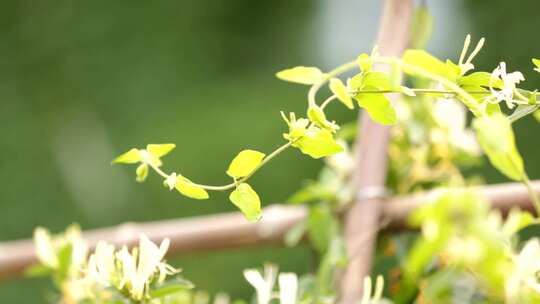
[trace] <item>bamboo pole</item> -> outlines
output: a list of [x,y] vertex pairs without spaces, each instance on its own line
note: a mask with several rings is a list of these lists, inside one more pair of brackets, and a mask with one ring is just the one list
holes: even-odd
[[[293,226],[306,218],[307,211],[304,206],[273,205],[264,209],[262,221],[255,223],[248,223],[239,212],[234,212],[215,215],[193,217],[186,219],[180,219],[142,223],[127,223],[112,227],[85,231],[82,236],[92,248],[100,239],[119,246],[136,244],[141,233],[147,235],[151,240],[158,242],[166,237],[171,239],[171,246],[168,255],[175,255],[192,252],[217,250],[274,244],[281,244],[285,233]],[[36,262],[32,240],[18,240],[0,243],[0,279],[14,278],[20,275],[26,267]],[[533,210],[526,187],[518,183],[508,183],[474,188],[495,208],[507,211],[512,207]],[[438,191],[432,191],[414,195],[389,198],[382,205],[382,216],[388,219],[390,229],[401,229],[406,228],[405,222],[411,212],[422,205],[431,201]],[[536,193],[540,195],[540,181],[534,181],[533,185]]]
[[[363,278],[370,274],[372,260],[377,236],[377,232],[373,228],[379,226],[380,214],[382,209],[381,198],[384,194],[387,166],[387,149],[390,136],[390,128],[373,122],[364,109],[360,116],[358,136],[356,143],[355,156],[356,163],[352,184],[358,190],[355,203],[345,216],[345,237],[349,262],[339,282],[340,303],[348,304],[356,302],[362,297]],[[409,41],[409,26],[411,22],[413,10],[413,0],[384,0],[376,43],[382,56],[400,56],[407,46]],[[378,66],[378,70],[389,68],[384,66]],[[366,235],[365,231],[375,231]],[[387,96],[392,99],[397,96]]]

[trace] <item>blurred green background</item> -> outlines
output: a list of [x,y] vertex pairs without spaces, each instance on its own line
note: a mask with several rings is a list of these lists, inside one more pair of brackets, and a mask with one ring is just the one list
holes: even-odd
[[[75,222],[88,229],[132,221],[147,221],[184,217],[235,210],[224,193],[214,193],[209,201],[193,201],[163,189],[160,180],[153,174],[144,185],[134,182],[134,167],[110,167],[110,161],[121,152],[150,143],[176,142],[176,151],[165,158],[165,168],[180,172],[196,181],[217,184],[227,181],[223,173],[234,154],[247,147],[267,152],[280,145],[284,125],[279,116],[280,110],[301,112],[305,105],[305,88],[278,81],[273,75],[277,70],[296,65],[315,65],[327,69],[372,48],[381,2],[368,0],[318,1],[301,0],[297,1],[200,0],[196,1],[4,1],[0,2],[0,144],[0,241],[31,237],[33,228],[39,225],[58,231]],[[521,70],[528,80],[527,87],[540,87],[540,77],[532,71],[530,58],[540,56],[540,40],[535,39],[540,22],[536,14],[540,5],[537,0],[518,1],[455,1],[433,0],[428,2],[435,19],[434,37],[428,48],[440,56],[457,58],[465,33],[487,37],[486,47],[477,60],[477,68],[492,70],[500,60],[508,59],[510,71]],[[285,249],[269,247],[265,248],[188,255],[172,261],[201,288],[212,292],[226,291],[235,297],[246,297],[252,293],[241,273],[242,269],[261,265],[265,261],[277,262],[286,271],[307,272],[313,265],[308,248]],[[266,204],[285,200],[306,179],[315,175],[322,163],[302,156],[296,151],[288,151],[255,177],[252,182]],[[41,303],[50,286],[43,280],[0,281],[0,293],[5,303]],[[517,124],[517,139],[532,178],[540,178],[540,146],[536,143],[538,126],[531,118]],[[486,165],[482,170],[490,183],[504,181],[502,176]],[[354,119],[357,113],[338,111],[331,113],[343,121]]]

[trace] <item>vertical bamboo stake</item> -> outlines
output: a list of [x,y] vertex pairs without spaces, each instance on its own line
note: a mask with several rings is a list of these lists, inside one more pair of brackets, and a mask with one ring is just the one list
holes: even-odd
[[[384,194],[387,166],[387,149],[390,133],[390,127],[379,125],[371,120],[365,111],[362,110],[355,150],[355,157],[356,161],[355,174],[352,179],[353,186],[357,189],[356,201],[345,217],[345,234],[349,263],[340,282],[340,302],[345,304],[356,303],[361,300],[364,277],[370,275],[371,263],[377,236],[375,232],[366,237],[366,231],[374,231],[379,224],[379,216],[381,212],[381,202],[380,197]],[[413,0],[385,0],[379,26],[377,37],[377,43],[381,56],[400,56],[407,46],[409,39],[409,29],[413,13]],[[379,71],[387,67],[378,66]]]

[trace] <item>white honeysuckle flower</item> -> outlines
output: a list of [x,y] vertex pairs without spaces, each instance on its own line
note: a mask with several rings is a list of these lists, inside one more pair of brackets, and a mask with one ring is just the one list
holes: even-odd
[[116,255],[116,257],[122,266],[122,271],[120,283],[120,288],[127,286],[131,297],[136,300],[140,300],[144,298],[148,285],[157,273],[159,283],[163,282],[167,275],[175,274],[179,271],[162,261],[168,249],[170,243],[170,239],[164,239],[161,243],[159,247],[148,239],[145,235],[141,235],[138,249],[134,250],[130,253],[126,247],[122,248]]
[[36,254],[40,262],[44,265],[51,268],[57,268],[59,263],[58,259],[53,243],[50,233],[44,228],[39,227],[34,230],[34,241],[36,249]]
[[298,286],[298,279],[296,274],[292,273],[280,273],[278,279],[280,304],[296,304],[297,300]]
[[475,47],[475,48],[470,54],[466,60],[465,58],[466,54],[467,54],[471,39],[471,38],[470,34],[468,34],[465,39],[463,48],[459,58],[458,65],[460,69],[461,75],[465,74],[469,71],[474,69],[474,64],[473,66],[472,61],[482,48],[485,42],[485,38],[481,38]]
[[538,280],[537,275],[540,270],[540,243],[538,239],[533,239],[528,241],[518,255],[513,256],[513,260],[515,269],[513,274],[511,276],[510,282],[514,281],[514,283],[517,281],[522,283],[532,289],[536,292],[540,294],[540,284]]
[[88,253],[88,246],[82,238],[80,227],[76,225],[72,225],[66,230],[65,237],[66,242],[72,245],[71,262],[72,266],[71,272],[80,272],[83,268],[87,261]]
[[[514,91],[516,89],[516,85],[525,79],[522,73],[518,71],[507,74],[505,62],[501,62],[495,69],[491,74],[490,83],[490,87],[491,95],[485,99],[491,103],[498,103],[504,100],[508,108],[512,109],[517,101],[513,99]],[[500,90],[496,90],[493,85],[497,79],[502,80],[502,87]]]
[[[371,277],[367,276],[364,278],[363,285],[363,292],[362,299],[360,304],[373,304],[380,303],[382,299],[382,296],[384,288],[384,280],[382,276],[378,274],[375,284],[374,289]],[[373,290],[373,295],[371,294]]]
[[271,302],[272,296],[272,292],[275,282],[277,274],[277,266],[270,264],[265,264],[264,269],[264,277],[258,270],[250,269],[244,270],[244,276],[247,281],[255,288],[257,296],[257,304],[267,304]]
[[102,285],[108,287],[113,285],[112,281],[114,273],[116,270],[115,266],[115,262],[114,245],[112,245],[102,241],[99,241],[96,246],[95,252],[90,257],[88,261],[88,266],[87,273],[89,278]]

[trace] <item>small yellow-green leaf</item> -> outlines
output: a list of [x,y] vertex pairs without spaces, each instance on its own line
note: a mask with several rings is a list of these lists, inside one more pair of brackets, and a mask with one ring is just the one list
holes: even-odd
[[536,121],[540,123],[540,110],[538,110],[534,112],[533,116],[536,120]]
[[323,157],[329,156],[336,153],[342,152],[343,148],[337,143],[333,137],[331,132],[327,130],[312,126],[306,130],[305,134],[298,141],[293,144],[293,146],[299,148],[301,152],[312,157],[316,159]]
[[363,53],[357,58],[357,62],[363,74],[370,71],[372,67],[372,60],[370,60],[370,56],[367,54]]
[[145,163],[143,163],[139,165],[136,170],[136,181],[139,182],[144,182],[146,179],[147,178],[149,169],[147,164]]
[[324,112],[323,109],[316,105],[310,105],[307,112],[307,117],[308,115],[309,120],[319,127],[334,132],[339,129],[339,126],[338,126],[333,122],[328,121]]
[[533,69],[538,72],[540,72],[540,59],[533,58],[532,61],[532,62],[535,66],[537,68]]
[[111,162],[114,163],[120,163],[131,164],[136,163],[142,160],[142,158],[140,154],[138,149],[133,148],[127,152],[119,156]]
[[387,90],[391,88],[390,80],[388,75],[386,73],[373,71],[373,72],[366,73],[362,75],[362,88],[366,89],[369,88],[379,90]]
[[206,190],[200,187],[195,185],[188,179],[180,175],[177,175],[177,182],[175,186],[176,190],[180,192],[182,195],[195,199],[204,200],[202,199],[207,199],[210,197],[209,196]]
[[[406,64],[411,65],[426,70],[430,72],[444,77],[453,81],[457,78],[458,75],[455,70],[427,52],[423,50],[415,49],[408,49],[403,56],[403,60]],[[405,66],[404,68],[405,73],[416,76],[423,76],[419,75],[415,71]]]
[[261,217],[261,203],[260,199],[258,195],[251,187],[251,186],[245,183],[240,183],[237,187],[230,195],[229,198],[233,204],[239,208],[244,215],[249,221],[254,222],[258,221]]
[[311,67],[300,66],[289,69],[283,70],[277,73],[276,74],[277,78],[286,81],[303,84],[310,85],[318,83],[326,79],[327,75],[319,70],[317,67]]
[[466,76],[458,77],[457,82],[460,86],[485,87],[489,87],[490,85],[495,88],[502,88],[503,84],[502,80],[499,78],[492,78],[490,73],[486,72],[475,72]]
[[239,178],[247,176],[253,172],[253,170],[257,168],[265,157],[265,154],[254,150],[243,150],[233,159],[226,173],[230,176],[234,178]]
[[167,154],[175,148],[177,146],[174,144],[150,144],[148,145],[147,146],[147,151],[154,156],[159,158]]
[[478,140],[482,148],[485,152],[493,166],[509,178],[515,180],[522,180],[525,172],[522,158],[517,149],[515,143],[514,134],[509,119],[501,113],[495,113],[490,116],[476,118],[472,123],[476,131]]
[[389,100],[382,94],[367,93],[365,94],[359,94],[355,97],[357,100],[360,107],[365,108],[371,118],[376,122],[383,125],[394,125],[397,121],[397,116],[394,108]]
[[329,83],[329,87],[332,92],[347,108],[352,109],[354,108],[353,102],[351,97],[348,93],[346,87],[340,79],[336,78],[332,78]]

